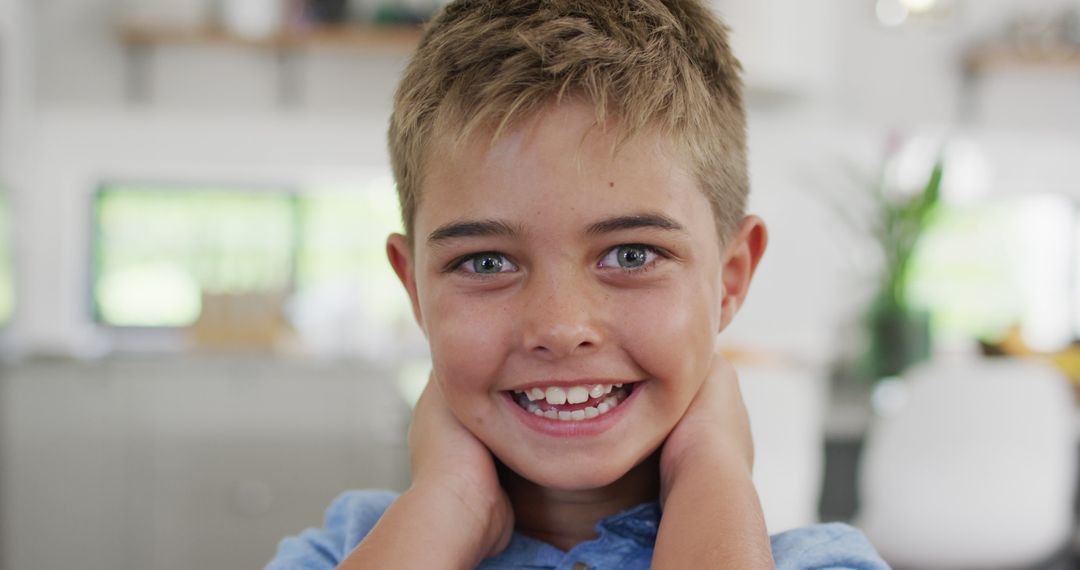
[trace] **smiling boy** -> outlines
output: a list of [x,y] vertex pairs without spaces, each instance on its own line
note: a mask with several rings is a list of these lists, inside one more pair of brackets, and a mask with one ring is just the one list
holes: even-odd
[[820,525],[768,537],[751,476],[753,452],[745,410],[732,367],[715,353],[716,336],[735,318],[768,241],[763,220],[744,213],[748,185],[739,65],[728,49],[725,30],[697,0],[463,0],[452,3],[432,22],[401,82],[390,127],[390,145],[406,231],[390,237],[386,249],[431,347],[433,375],[417,406],[410,436],[413,483],[405,493],[350,492],[329,509],[325,526],[282,541],[272,568],[666,568],[887,568],[859,532],[844,525]]

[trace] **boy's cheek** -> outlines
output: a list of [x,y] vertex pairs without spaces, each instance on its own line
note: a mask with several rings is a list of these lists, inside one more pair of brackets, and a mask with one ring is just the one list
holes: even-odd
[[716,333],[713,329],[713,320],[709,314],[710,307],[704,302],[688,302],[695,297],[684,297],[680,300],[664,299],[654,304],[641,304],[638,311],[630,311],[620,320],[621,344],[648,376],[667,382],[666,394],[675,394],[680,403],[690,395],[694,394],[707,373],[712,356]]
[[429,342],[436,373],[447,376],[446,380],[459,387],[463,384],[475,384],[474,388],[483,388],[494,379],[507,348],[506,343],[510,336],[504,325],[485,316],[483,311],[470,311],[439,312],[428,321]]

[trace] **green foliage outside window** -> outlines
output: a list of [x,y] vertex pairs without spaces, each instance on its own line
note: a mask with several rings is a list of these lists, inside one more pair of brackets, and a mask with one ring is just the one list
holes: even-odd
[[401,316],[401,288],[388,264],[385,251],[386,238],[391,232],[401,232],[400,212],[392,178],[386,177],[373,180],[365,187],[347,186],[329,186],[314,188],[302,195],[298,203],[303,228],[297,268],[297,289],[299,293],[317,295],[321,291],[347,287],[365,312],[381,322],[391,322]]
[[99,193],[96,203],[95,270],[94,296],[97,316],[104,323],[120,326],[183,326],[192,324],[199,317],[202,293],[244,293],[288,290],[292,284],[292,259],[296,237],[294,198],[290,193],[205,187],[190,189],[128,186],[110,188]]
[[929,309],[933,315],[933,336],[953,340],[977,338],[998,339],[1023,315],[1024,291],[1016,270],[1023,255],[1023,241],[1018,238],[1023,229],[1018,227],[1019,213],[1023,206],[1021,199],[964,206],[943,206],[921,240],[910,269],[907,294],[913,305]]
[[98,321],[113,326],[180,327],[191,325],[199,318],[203,293],[230,294],[285,292],[301,302],[297,307],[306,314],[320,313],[318,318],[342,318],[341,306],[353,312],[352,319],[366,321],[355,326],[395,325],[410,315],[399,286],[384,256],[386,235],[400,230],[400,216],[392,180],[385,176],[360,184],[323,185],[298,192],[270,189],[252,190],[218,187],[113,186],[98,192],[95,208],[95,255],[93,297]]

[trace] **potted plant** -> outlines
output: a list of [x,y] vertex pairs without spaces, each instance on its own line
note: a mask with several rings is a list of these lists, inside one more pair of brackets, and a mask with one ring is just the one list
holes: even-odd
[[910,269],[914,253],[921,237],[931,222],[940,198],[940,189],[944,168],[940,159],[935,163],[924,188],[905,199],[897,201],[890,199],[880,184],[876,191],[880,207],[880,225],[876,237],[884,255],[885,264],[880,289],[866,316],[870,340],[869,361],[871,376],[874,380],[899,374],[909,365],[927,359],[930,354],[930,314],[911,305],[907,294]]
[[891,182],[890,171],[895,162],[896,152],[890,152],[876,176],[856,176],[861,191],[869,196],[869,208],[855,213],[849,201],[833,204],[861,237],[871,240],[882,261],[876,280],[876,292],[860,316],[862,328],[868,341],[866,350],[855,369],[856,375],[873,383],[884,378],[895,376],[912,364],[930,358],[930,313],[911,304],[908,293],[909,277],[914,256],[921,237],[932,222],[940,201],[940,194],[945,162],[940,157],[935,161],[927,179],[920,187],[904,191]]

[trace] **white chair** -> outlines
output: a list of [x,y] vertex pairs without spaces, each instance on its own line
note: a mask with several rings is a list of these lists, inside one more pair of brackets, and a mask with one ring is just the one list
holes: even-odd
[[1068,384],[1058,371],[1043,363],[1002,358],[955,362],[936,362],[915,367],[906,374],[907,402],[894,416],[876,418],[867,437],[861,462],[859,484],[861,508],[857,523],[886,560],[898,568],[942,569],[1023,568],[1048,560],[1069,541],[1073,522],[1073,499],[1077,479],[1076,410]]

